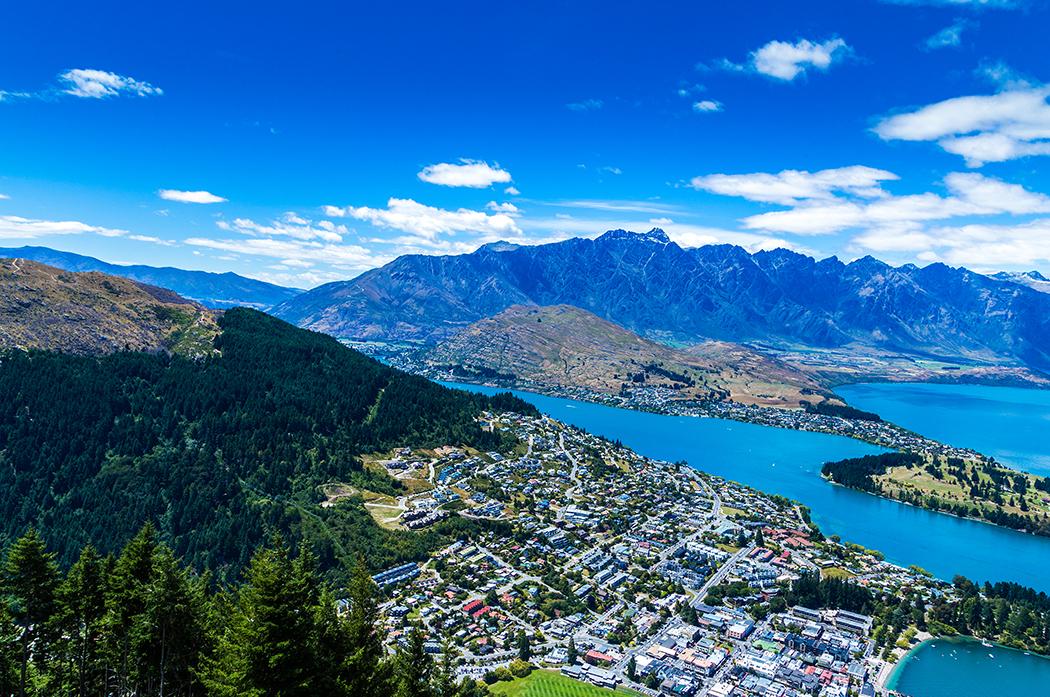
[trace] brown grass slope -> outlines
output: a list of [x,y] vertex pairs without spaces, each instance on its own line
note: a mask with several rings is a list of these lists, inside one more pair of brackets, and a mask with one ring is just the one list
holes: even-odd
[[604,393],[618,394],[625,384],[629,388],[661,386],[673,388],[681,399],[727,398],[744,403],[797,408],[801,399],[819,403],[828,392],[807,374],[740,345],[712,341],[684,351],[645,339],[622,327],[576,307],[565,305],[539,307],[518,305],[474,323],[430,350],[425,359],[433,366],[460,366],[481,376],[499,374],[556,387],[580,387]]
[[0,259],[0,348],[41,349],[80,354],[101,354],[127,349],[150,352],[174,352],[186,355],[201,355],[211,350],[211,342],[218,330],[213,312],[170,291],[98,272],[73,273],[23,259]]

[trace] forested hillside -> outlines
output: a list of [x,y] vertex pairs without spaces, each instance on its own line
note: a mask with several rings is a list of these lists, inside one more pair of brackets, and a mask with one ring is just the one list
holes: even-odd
[[308,538],[326,566],[342,566],[359,551],[375,566],[421,555],[469,522],[456,518],[421,535],[380,530],[355,500],[327,509],[318,508],[318,484],[336,480],[382,490],[398,486],[394,481],[364,470],[356,455],[407,444],[426,447],[449,443],[488,449],[501,447],[501,436],[481,430],[475,419],[483,408],[531,412],[533,408],[508,395],[491,398],[454,391],[382,365],[325,336],[301,330],[254,310],[232,309],[221,318],[216,354],[199,360],[129,352],[94,357],[10,350],[0,363],[0,532],[9,541],[32,525],[53,543],[60,562],[68,565],[89,541],[107,552],[122,544],[145,522],[152,522],[178,555],[194,565],[231,578],[272,531],[281,531],[293,541]]

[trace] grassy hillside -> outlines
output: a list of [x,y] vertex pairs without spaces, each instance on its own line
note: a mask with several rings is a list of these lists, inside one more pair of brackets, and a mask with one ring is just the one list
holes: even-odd
[[23,259],[2,259],[0,263],[0,348],[45,349],[78,354],[101,354],[128,349],[150,353],[174,352],[189,356],[202,356],[211,352],[212,341],[218,330],[215,313],[168,290],[97,272],[73,273]]
[[302,330],[256,311],[235,308],[219,318],[215,352],[202,359],[131,352],[95,356],[9,351],[0,364],[0,533],[10,539],[32,524],[55,543],[64,562],[88,541],[110,550],[130,537],[146,521],[152,521],[178,553],[197,566],[233,573],[246,562],[251,551],[275,532],[313,544],[324,564],[336,568],[360,552],[374,567],[418,556],[467,523],[458,518],[421,536],[379,530],[357,500],[322,510],[320,484],[337,481],[377,490],[395,490],[396,482],[363,469],[357,455],[403,445],[426,446],[461,444],[487,449],[506,447],[500,435],[481,430],[475,418],[483,408],[533,410],[510,396],[487,398],[448,389],[382,365],[325,336]]
[[689,350],[680,350],[647,339],[584,310],[564,304],[546,307],[514,306],[490,318],[475,323],[429,351],[425,359],[432,366],[448,366],[461,375],[529,381],[555,386],[575,386],[611,394],[644,387],[667,387],[685,399],[732,399],[740,402],[797,408],[802,400],[820,402],[826,392],[807,374],[762,356],[743,346],[712,341]]

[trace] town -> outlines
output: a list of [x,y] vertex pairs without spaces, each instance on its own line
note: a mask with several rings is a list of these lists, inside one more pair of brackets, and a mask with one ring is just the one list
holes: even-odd
[[428,653],[455,655],[458,674],[492,684],[525,676],[536,666],[572,679],[647,695],[763,696],[885,694],[883,684],[898,657],[922,637],[907,618],[888,619],[809,600],[816,586],[839,584],[881,597],[901,598],[899,607],[927,603],[952,592],[952,587],[918,570],[889,565],[878,553],[823,537],[801,505],[696,471],[685,464],[655,461],[547,417],[484,414],[484,428],[514,433],[521,444],[512,454],[471,452],[449,446],[435,451],[399,450],[371,463],[413,486],[397,501],[365,503],[380,524],[418,530],[450,514],[491,521],[492,531],[448,545],[423,563],[406,563],[374,575],[382,591],[385,640],[393,650],[415,625],[425,629]]

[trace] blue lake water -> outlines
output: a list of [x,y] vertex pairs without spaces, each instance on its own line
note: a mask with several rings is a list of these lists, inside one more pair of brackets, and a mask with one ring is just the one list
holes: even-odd
[[987,697],[995,695],[1045,695],[1050,693],[1050,660],[997,646],[987,647],[971,639],[942,639],[924,642],[909,654],[896,669],[887,686],[913,697]]
[[1018,468],[1043,476],[1050,476],[1050,391],[1017,388],[913,383],[885,383],[843,386],[835,390],[853,406],[880,414],[883,418],[942,442],[971,448]]
[[[671,461],[684,460],[696,468],[807,504],[822,532],[884,552],[888,560],[905,566],[916,564],[949,581],[957,573],[978,581],[1009,580],[1050,592],[1050,538],[1038,537],[924,510],[829,484],[818,475],[824,461],[878,452],[879,448],[844,437],[774,428],[718,419],[668,416],[614,408],[566,399],[519,392],[515,393],[554,418],[621,442],[646,456]],[[469,385],[449,385],[492,394],[496,390]]]

